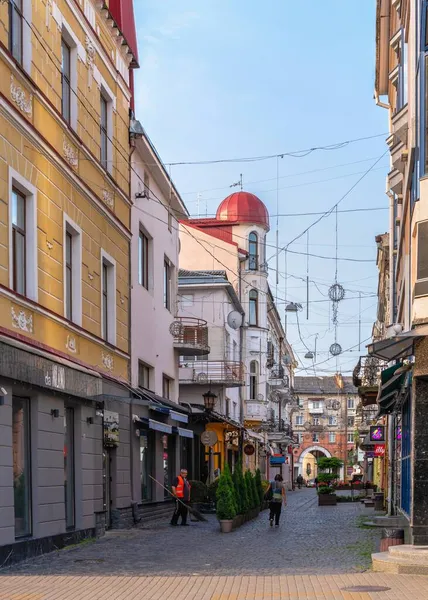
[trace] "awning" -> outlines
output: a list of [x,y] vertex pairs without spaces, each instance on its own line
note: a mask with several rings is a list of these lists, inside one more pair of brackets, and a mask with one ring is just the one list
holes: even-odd
[[377,401],[379,405],[379,416],[385,415],[391,413],[394,408],[398,394],[405,380],[407,369],[401,364],[397,364],[385,369],[381,373],[381,383],[378,394]]
[[182,437],[193,439],[194,435],[193,436],[193,431],[191,430],[179,427],[173,427],[173,433],[178,433],[179,436]]
[[246,432],[248,436],[248,437],[259,441],[263,443],[265,442],[265,440],[264,436],[249,429],[247,429]]
[[188,416],[185,414],[177,412],[173,410],[170,410],[170,417],[172,420],[184,423],[188,423]]
[[370,344],[367,346],[369,355],[375,356],[383,360],[390,361],[407,357],[413,354],[414,342],[428,335],[428,328],[427,324],[405,332],[403,332],[393,337]]
[[159,404],[152,403],[150,404],[149,405],[149,410],[150,410],[161,413],[167,415],[171,414],[170,413],[170,409],[169,408]]
[[170,434],[172,433],[172,426],[170,425],[159,422],[152,419],[149,419],[149,428],[163,433]]

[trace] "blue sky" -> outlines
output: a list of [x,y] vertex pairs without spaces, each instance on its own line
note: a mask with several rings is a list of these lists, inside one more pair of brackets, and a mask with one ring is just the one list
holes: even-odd
[[[201,161],[277,154],[387,133],[387,111],[376,106],[373,99],[375,2],[292,2],[288,0],[219,0],[213,1],[137,0],[135,6],[141,68],[136,72],[136,113],[165,162]],[[285,157],[279,161],[279,214],[329,210],[385,151],[385,136],[351,144],[338,150],[316,151],[303,158]],[[373,262],[338,261],[338,280],[346,289],[346,299],[339,306],[338,340],[344,351],[358,343],[359,290],[362,294],[362,340],[369,338],[375,316],[377,279],[375,235],[388,230],[388,210],[338,214],[338,256]],[[257,194],[266,204],[272,216],[276,214],[276,159],[257,162],[172,166],[172,175],[191,215],[196,215],[198,192],[200,196],[200,215],[212,215],[242,172],[245,189]],[[301,342],[294,313],[288,317],[288,337],[309,374],[314,373],[311,361],[303,359],[306,347],[313,349],[315,333],[319,334],[316,373],[351,371],[357,360],[359,348],[343,353],[337,361],[329,358],[328,349],[334,338],[327,292],[335,277],[335,261],[311,257],[309,261],[310,300],[309,321],[304,310],[299,314]],[[384,192],[388,161],[387,154],[341,204],[340,209],[388,207]],[[309,253],[335,257],[335,219],[331,216],[310,230]],[[305,303],[306,284],[295,277],[306,277],[306,256],[288,254],[287,300]],[[315,216],[279,217],[280,244],[285,245],[315,220]],[[285,281],[284,254],[280,256],[279,311],[284,315]],[[306,252],[306,235],[289,248],[296,252]],[[275,245],[276,216],[272,218],[268,243]],[[275,272],[271,270],[271,285],[275,291]],[[275,253],[271,246],[266,255]]]

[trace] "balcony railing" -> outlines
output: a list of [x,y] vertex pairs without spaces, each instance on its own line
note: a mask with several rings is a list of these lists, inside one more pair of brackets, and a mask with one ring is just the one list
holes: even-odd
[[268,417],[268,407],[267,403],[260,402],[254,401],[247,401],[245,411],[246,415],[246,419],[254,420],[259,421],[266,421]]
[[207,322],[198,318],[184,317],[176,317],[170,327],[170,331],[174,339],[174,346],[179,352],[180,356],[199,356],[209,354],[210,350],[208,343],[208,329]]
[[376,399],[380,382],[381,371],[386,367],[387,363],[373,356],[361,356],[353,372],[353,385],[358,388],[359,397],[361,397],[363,406],[368,406],[376,403]]
[[235,387],[244,385],[244,371],[242,363],[233,361],[188,361],[190,362],[180,364],[179,375],[179,379],[180,383],[195,383],[203,385],[212,383],[223,384],[229,387]]
[[323,406],[315,407],[313,405],[309,405],[308,410],[310,414],[320,415],[323,414],[324,410]]

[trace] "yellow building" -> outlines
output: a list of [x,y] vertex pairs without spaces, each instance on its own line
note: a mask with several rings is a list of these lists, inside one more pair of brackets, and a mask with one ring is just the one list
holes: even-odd
[[121,437],[124,420],[129,418],[129,406],[117,399],[129,397],[129,299],[130,217],[129,118],[132,94],[131,68],[138,65],[134,22],[118,0],[102,3],[91,0],[12,0],[0,2],[0,379],[2,398],[0,409],[0,424],[13,431],[7,471],[0,468],[0,485],[14,489],[14,501],[0,515],[0,545],[12,544],[22,536],[45,537],[76,530],[90,531],[107,519],[120,518],[121,510],[130,505],[128,450]]

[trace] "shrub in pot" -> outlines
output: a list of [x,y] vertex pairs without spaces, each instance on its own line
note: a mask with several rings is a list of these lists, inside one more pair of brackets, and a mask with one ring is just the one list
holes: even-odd
[[226,466],[224,471],[220,476],[216,495],[217,501],[216,510],[218,519],[220,523],[221,531],[226,534],[232,530],[233,520],[236,515],[236,503],[235,503],[233,487],[230,483],[230,471],[229,474],[229,478],[226,473]]
[[191,486],[191,502],[197,504],[206,502],[208,495],[208,489],[206,484],[201,481],[194,480],[189,482]]

